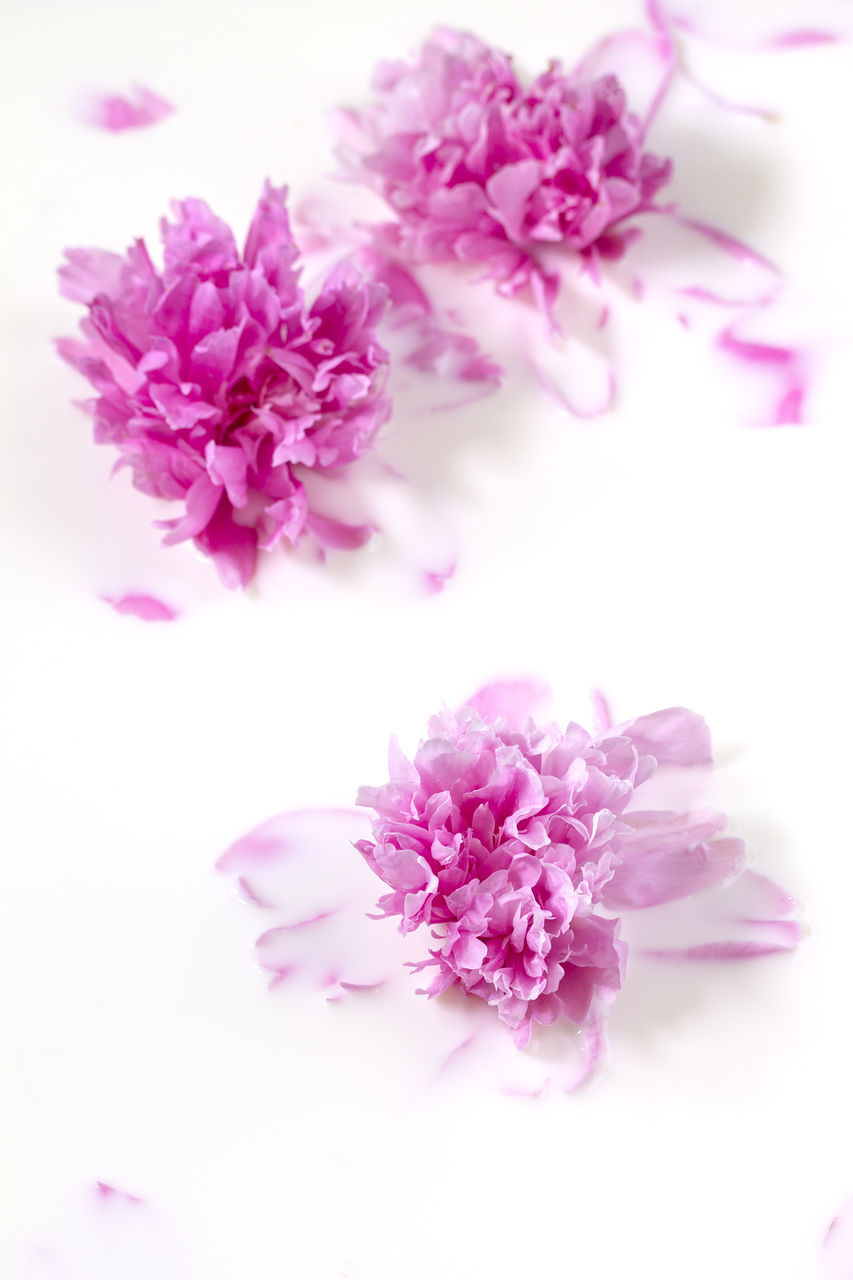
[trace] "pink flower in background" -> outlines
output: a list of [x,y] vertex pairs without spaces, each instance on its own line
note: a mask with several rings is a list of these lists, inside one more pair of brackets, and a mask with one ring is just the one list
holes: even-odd
[[373,82],[378,99],[365,110],[345,113],[350,144],[342,154],[350,175],[370,184],[390,205],[398,221],[382,228],[384,238],[413,260],[483,263],[505,293],[513,293],[528,283],[551,298],[557,283],[537,261],[536,250],[560,245],[578,253],[618,257],[637,230],[625,227],[626,219],[653,207],[655,195],[670,177],[670,162],[643,151],[644,126],[628,109],[622,85],[613,75],[589,78],[564,72],[557,61],[525,88],[508,57],[488,47],[474,35],[438,28],[413,61],[380,64]]
[[[490,1003],[525,1045],[534,1022],[549,1025],[562,1017],[579,1026],[592,1025],[623,984],[628,949],[621,932],[620,915],[710,890],[740,875],[745,865],[743,841],[724,834],[726,820],[722,814],[643,808],[643,786],[660,772],[659,782],[683,768],[693,770],[711,763],[710,731],[698,715],[682,708],[663,710],[593,736],[579,725],[538,727],[528,715],[539,691],[524,683],[488,686],[459,711],[435,716],[411,763],[392,742],[389,784],[359,790],[358,803],[376,811],[371,839],[357,841],[356,848],[390,890],[378,903],[384,915],[399,916],[403,934],[425,926],[437,943],[420,967],[437,970],[426,993],[433,996],[454,985]],[[747,944],[732,943],[726,956],[760,954]],[[762,951],[787,949],[794,941],[787,935]]]
[[371,531],[346,527],[313,510],[304,482],[311,472],[334,474],[370,450],[390,408],[384,392],[388,358],[374,332],[386,304],[386,290],[345,266],[333,270],[310,305],[299,286],[298,254],[285,207],[286,190],[267,185],[254,215],[241,256],[230,229],[199,199],[174,204],[174,221],[161,221],[165,266],[156,269],[141,239],[123,256],[91,249],[70,250],[60,274],[64,296],[86,304],[82,340],[61,339],[59,353],[89,379],[98,395],[85,405],[94,417],[96,442],[113,444],[142,492],[182,503],[182,515],[158,523],[167,529],[166,545],[189,540],[213,559],[226,586],[245,585],[255,571],[258,549],[271,549],[281,540],[295,545],[307,531],[334,546],[357,546]]

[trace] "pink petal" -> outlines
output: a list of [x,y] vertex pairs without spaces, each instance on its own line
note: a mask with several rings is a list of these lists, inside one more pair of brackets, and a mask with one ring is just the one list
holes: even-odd
[[179,615],[175,609],[161,600],[147,594],[129,594],[117,597],[104,595],[99,598],[109,604],[120,614],[134,616],[144,621],[167,621],[176,619]]
[[662,812],[633,812],[624,814],[618,844],[618,853],[621,860],[604,892],[604,902],[613,910],[627,910],[655,906],[688,896],[730,881],[743,870],[746,850],[742,841],[734,837],[714,838],[725,826],[726,820],[723,814],[682,814]]
[[337,549],[353,550],[364,546],[374,534],[375,528],[371,525],[352,525],[309,510],[306,520],[306,528],[325,546]]
[[266,927],[256,940],[256,956],[261,966],[279,979],[300,977],[316,989],[341,994],[345,991],[382,986],[391,971],[381,940],[366,917],[373,904],[372,876],[352,848],[352,840],[367,829],[365,815],[351,809],[307,809],[283,813],[258,826],[230,846],[217,862],[217,869],[233,877],[242,897],[256,910],[262,910]]
[[135,85],[127,96],[116,94],[98,98],[86,115],[87,122],[111,132],[118,132],[150,126],[174,113],[175,108],[170,102],[141,85]]
[[624,736],[629,738],[639,753],[653,756],[658,765],[698,766],[711,764],[712,760],[710,730],[702,717],[682,707],[673,707],[632,720],[616,727],[611,732],[612,736]]
[[60,290],[63,296],[71,300],[88,304],[99,294],[114,296],[119,287],[125,262],[121,255],[96,249],[79,248],[65,250],[66,264],[59,268]]
[[501,168],[486,182],[486,191],[494,207],[494,212],[506,230],[511,239],[520,240],[526,235],[525,221],[528,211],[527,207],[529,198],[542,182],[543,165],[537,160],[524,160]]
[[853,1273],[853,1200],[848,1200],[829,1224],[821,1251],[820,1266],[817,1280],[849,1280]]

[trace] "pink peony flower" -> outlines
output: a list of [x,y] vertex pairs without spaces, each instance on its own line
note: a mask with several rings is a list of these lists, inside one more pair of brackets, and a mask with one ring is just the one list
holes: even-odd
[[298,254],[285,207],[286,190],[265,186],[241,255],[229,228],[199,199],[175,203],[173,223],[163,219],[164,267],[158,271],[140,239],[123,256],[91,249],[70,250],[60,272],[62,293],[89,308],[81,327],[86,341],[60,339],[59,353],[89,379],[98,395],[85,405],[94,417],[96,442],[113,444],[142,492],[182,503],[182,515],[158,523],[167,529],[166,545],[189,540],[213,559],[226,586],[245,585],[255,571],[258,548],[268,550],[283,539],[295,545],[306,531],[337,545],[356,545],[369,531],[350,530],[312,510],[304,480],[313,471],[334,473],[367,452],[390,409],[384,390],[388,357],[376,338],[375,327],[385,308],[386,291],[345,265],[333,271],[310,306],[299,285]]
[[622,986],[628,949],[620,933],[620,913],[673,901],[722,884],[742,872],[745,855],[743,841],[723,834],[726,819],[719,813],[683,813],[642,808],[642,788],[662,766],[695,768],[711,764],[710,732],[701,717],[681,707],[663,710],[593,736],[579,725],[538,727],[525,713],[533,701],[531,687],[522,684],[488,686],[459,711],[435,716],[411,763],[392,741],[389,784],[359,790],[358,803],[376,811],[371,839],[357,841],[356,848],[390,890],[378,903],[385,916],[400,916],[400,931],[428,928],[436,944],[422,965],[437,970],[426,993],[433,996],[454,985],[494,1006],[523,1046],[534,1022],[547,1025],[564,1018],[577,1025],[592,1024]]
[[353,145],[341,154],[350,174],[370,184],[392,207],[398,222],[382,228],[382,235],[415,261],[483,262],[503,293],[513,293],[529,282],[548,299],[553,297],[557,284],[537,260],[536,249],[557,245],[585,255],[619,256],[638,231],[624,227],[627,218],[652,208],[655,195],[670,177],[671,163],[643,151],[644,127],[628,109],[622,85],[612,74],[593,79],[566,73],[555,61],[526,88],[518,78],[509,57],[489,48],[474,35],[438,28],[413,61],[380,64],[373,82],[378,98],[367,110],[345,113]]

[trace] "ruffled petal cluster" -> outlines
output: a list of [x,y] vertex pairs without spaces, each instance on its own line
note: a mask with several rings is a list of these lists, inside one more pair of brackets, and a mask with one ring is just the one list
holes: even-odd
[[94,418],[96,442],[114,444],[142,492],[182,503],[183,513],[165,522],[167,545],[189,540],[213,559],[226,586],[244,585],[255,571],[258,549],[270,549],[283,539],[294,545],[320,516],[312,511],[303,479],[310,471],[333,472],[368,452],[390,409],[385,387],[388,357],[376,338],[376,326],[386,306],[386,290],[345,266],[331,273],[310,305],[299,285],[298,255],[285,206],[286,190],[265,186],[241,254],[230,229],[199,199],[174,203],[174,220],[161,222],[165,263],[158,270],[140,239],[123,256],[84,248],[70,251],[60,274],[64,295],[88,307],[81,327],[85,340],[60,340],[59,353],[89,379],[98,395],[86,405]]
[[578,724],[540,729],[529,719],[515,714],[518,686],[497,687],[456,713],[444,713],[432,719],[411,763],[392,742],[389,783],[359,791],[358,803],[376,811],[371,838],[355,846],[390,890],[378,903],[383,914],[400,917],[401,932],[427,928],[436,944],[422,966],[437,969],[427,993],[434,995],[455,984],[492,1005],[524,1045],[534,1022],[549,1024],[562,1017],[582,1026],[616,995],[623,982],[628,949],[620,934],[620,912],[688,896],[738,875],[744,864],[742,841],[722,835],[723,815],[646,811],[635,807],[637,793],[662,765],[693,767],[710,764],[710,738],[704,720],[683,708],[661,711],[595,737]]
[[382,64],[373,78],[377,99],[368,109],[346,113],[352,145],[341,153],[351,175],[369,183],[390,205],[398,220],[383,233],[414,260],[482,262],[506,293],[532,282],[552,291],[555,286],[535,260],[536,249],[550,245],[612,257],[621,254],[632,234],[624,225],[628,218],[653,207],[654,197],[670,176],[671,164],[643,150],[643,125],[628,109],[623,88],[612,74],[593,79],[566,73],[555,61],[526,88],[520,81],[509,57],[491,49],[473,35],[438,28],[412,62]]

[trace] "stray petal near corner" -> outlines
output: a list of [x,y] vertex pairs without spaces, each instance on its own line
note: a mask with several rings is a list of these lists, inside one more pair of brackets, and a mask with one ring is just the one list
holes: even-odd
[[132,1204],[141,1205],[143,1202],[139,1197],[123,1191],[105,1182],[100,1181],[96,1181],[95,1185],[95,1189],[99,1197],[105,1198],[116,1197],[123,1200],[128,1203]]
[[795,900],[770,878],[752,870],[746,870],[726,886],[706,891],[667,906],[665,915],[658,907],[630,916],[630,942],[637,953],[652,959],[678,961],[727,961],[749,959],[793,951],[801,941],[803,932]]
[[301,978],[312,989],[322,991],[328,999],[340,999],[347,993],[376,989],[384,983],[390,971],[381,950],[372,945],[378,940],[365,918],[373,903],[371,875],[351,849],[352,841],[367,830],[367,816],[355,809],[310,809],[285,812],[258,826],[230,846],[216,863],[218,870],[234,877],[239,896],[254,908],[263,911],[267,926],[255,941],[256,960],[276,988],[291,978]]
[[442,592],[446,584],[454,575],[456,571],[456,563],[454,561],[442,567],[423,570],[422,577],[424,588],[427,593],[433,595]]
[[153,622],[160,621],[173,621],[180,616],[177,610],[162,600],[147,594],[132,593],[127,595],[117,596],[101,595],[100,599],[111,606],[119,614],[135,617],[143,621]]
[[127,94],[108,94],[97,96],[91,95],[79,111],[82,120],[91,125],[109,132],[121,132],[148,127],[172,115],[176,109],[172,103],[142,85],[134,85]]
[[147,1280],[155,1276],[160,1280],[199,1280],[212,1274],[208,1263],[189,1242],[187,1233],[150,1202],[99,1180],[58,1199],[43,1217],[41,1225],[28,1231],[20,1254],[21,1269],[14,1272],[22,1280],[119,1280]]
[[849,1200],[830,1222],[824,1238],[820,1254],[820,1264],[818,1272],[818,1280],[849,1280],[853,1274],[853,1200]]
[[809,389],[808,362],[805,352],[801,348],[738,337],[734,323],[722,330],[715,343],[718,349],[766,379],[769,385],[767,397],[768,404],[753,421],[752,425],[763,426],[802,425],[804,406]]
[[[761,53],[799,50],[835,43],[845,38],[843,15],[839,6],[823,0],[810,0],[807,5],[798,0],[776,0],[773,6],[745,5],[735,0],[715,0],[711,5],[703,0],[680,0],[673,7],[665,0],[653,0],[659,22],[697,40],[732,50]],[[814,25],[803,26],[803,15]]]

